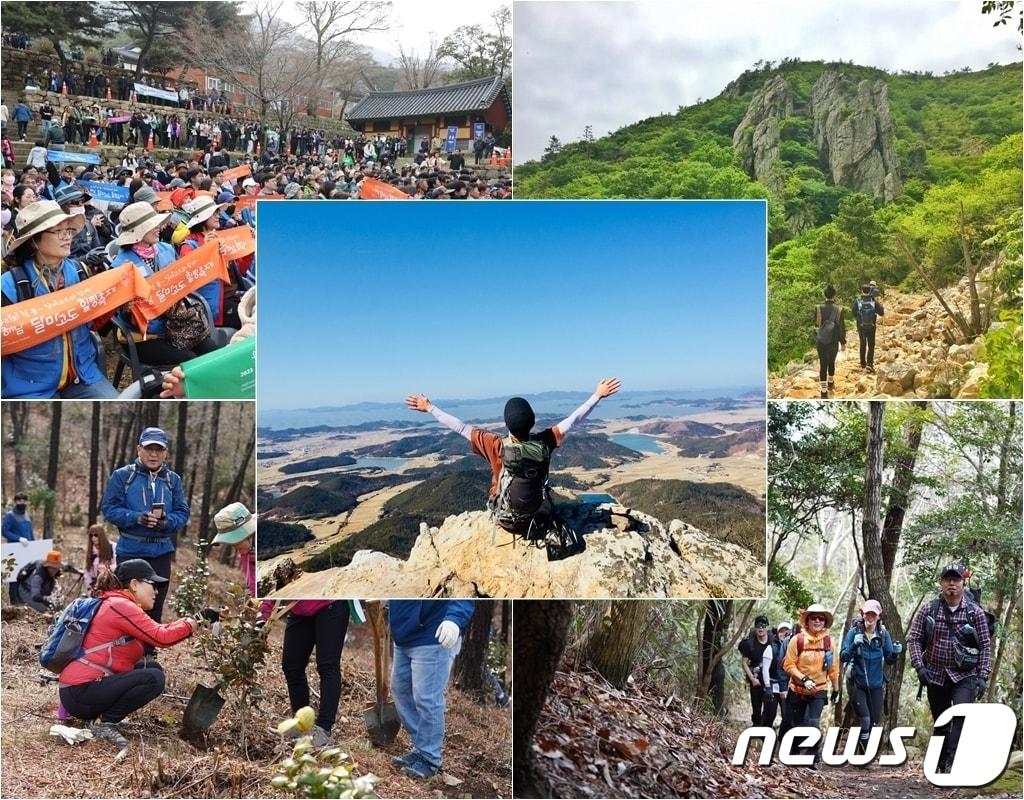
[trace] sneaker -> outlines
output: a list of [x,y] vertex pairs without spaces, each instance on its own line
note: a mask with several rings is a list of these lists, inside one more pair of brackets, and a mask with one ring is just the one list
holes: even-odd
[[332,742],[331,734],[319,725],[315,725],[308,734],[311,738],[313,747],[318,750],[328,747]]
[[496,703],[498,708],[506,708],[509,704],[511,700],[511,695],[503,692],[500,696],[496,698]]
[[404,767],[414,762],[418,756],[416,750],[412,750],[402,755],[392,757],[391,761],[395,768],[400,770]]
[[875,370],[872,364],[868,364],[865,369],[869,373],[873,373],[876,371]]
[[438,768],[429,764],[418,755],[411,763],[407,763],[399,769],[401,773],[409,777],[420,780],[428,780],[437,774]]
[[108,740],[112,743],[119,749],[123,749],[129,747],[129,742],[120,732],[114,723],[105,722],[102,722],[91,725],[90,730],[95,738]]

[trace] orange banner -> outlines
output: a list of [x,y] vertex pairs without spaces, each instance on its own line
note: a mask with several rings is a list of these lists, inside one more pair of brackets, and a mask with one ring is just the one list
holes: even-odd
[[237,178],[243,178],[252,174],[251,166],[247,165],[242,165],[237,167],[228,169],[220,173],[221,178],[225,181],[233,180]]
[[[114,312],[120,307],[133,301],[149,297],[150,287],[137,269],[113,269],[101,273],[64,289],[7,306],[0,313],[0,354],[7,356],[24,350],[55,338],[77,327]],[[140,329],[145,329],[146,320],[133,307],[131,312]]]
[[284,198],[284,194],[273,194],[271,195],[257,195],[259,196],[244,195],[236,199],[235,204],[236,210],[247,208],[254,211],[256,207],[256,201],[279,200]]
[[242,258],[255,252],[255,236],[253,230],[247,224],[236,227],[223,229],[208,233],[206,237],[207,241],[214,240],[220,243],[222,256],[227,260]]
[[149,292],[138,297],[133,309],[133,313],[139,314],[147,321],[157,318],[181,298],[218,278],[225,282],[230,281],[225,260],[221,256],[217,242],[208,242],[145,279]]
[[409,195],[394,187],[381,181],[371,178],[366,178],[359,184],[359,196],[363,199],[411,199]]

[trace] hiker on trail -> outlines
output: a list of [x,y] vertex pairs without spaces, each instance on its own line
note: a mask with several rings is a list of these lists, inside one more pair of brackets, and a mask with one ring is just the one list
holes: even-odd
[[779,623],[776,632],[777,653],[776,658],[776,668],[774,676],[777,687],[777,699],[780,710],[779,738],[792,727],[792,710],[788,701],[788,688],[789,678],[783,666],[789,637],[792,630],[791,624],[787,621]]
[[777,649],[771,635],[768,618],[762,614],[755,618],[754,627],[750,634],[740,642],[737,648],[741,655],[741,667],[748,681],[751,707],[751,721],[754,726],[771,727],[774,721],[777,705],[776,691],[778,687],[775,671],[777,667]]
[[[962,565],[954,563],[944,567],[940,575],[940,596],[926,604],[919,610],[911,626],[907,641],[911,663],[927,691],[928,702],[933,720],[951,706],[980,700],[987,691],[990,671],[990,631],[986,614],[965,589],[965,580],[970,574]],[[935,730],[934,735],[945,736],[937,772],[948,772],[954,759],[963,723],[962,717]]]
[[872,295],[872,288],[870,284],[863,284],[861,288],[861,296],[852,303],[853,316],[856,321],[859,343],[860,366],[870,372],[874,372],[873,361],[874,357],[876,326],[878,317],[884,316],[884,309],[877,297]]
[[506,530],[519,533],[528,532],[535,521],[542,523],[553,514],[547,484],[547,477],[552,451],[561,445],[566,434],[589,414],[600,400],[617,392],[621,384],[617,378],[607,378],[600,381],[591,397],[557,425],[537,433],[531,432],[535,422],[534,412],[528,401],[520,397],[512,397],[505,405],[504,420],[509,432],[505,438],[486,430],[468,425],[438,408],[424,395],[411,395],[406,398],[406,406],[413,410],[431,414],[442,424],[471,442],[473,452],[487,460],[492,470],[488,506],[495,514],[496,523]]
[[100,574],[105,571],[110,571],[116,568],[117,562],[113,547],[107,537],[104,525],[98,523],[89,526],[87,533],[87,542],[85,552],[84,588],[89,592]]
[[860,732],[856,753],[865,753],[872,727],[881,727],[885,679],[883,665],[895,663],[904,646],[899,642],[893,642],[889,632],[881,621],[882,608],[878,600],[868,599],[861,608],[861,617],[852,624],[844,639],[840,655],[840,662],[853,664],[848,685],[849,694],[857,715]]
[[166,466],[169,450],[168,436],[161,428],[149,427],[143,430],[138,440],[137,457],[134,462],[115,470],[108,480],[101,503],[101,510],[105,519],[118,527],[120,533],[116,549],[117,560],[140,559],[146,561],[163,580],[158,583],[155,600],[146,610],[154,622],[160,622],[170,576],[172,556],[175,550],[175,534],[187,525],[191,511],[184,493],[181,477]]
[[[839,694],[839,662],[835,644],[828,632],[833,622],[833,615],[822,604],[812,604],[801,614],[800,623],[803,629],[801,633],[791,637],[784,660],[784,667],[789,677],[789,700],[793,714],[793,727],[818,727],[823,710],[829,699],[828,689],[831,685],[831,703],[837,702]],[[820,742],[810,750],[815,755],[811,768],[816,769],[820,759]]]
[[43,560],[25,565],[18,573],[14,586],[17,590],[11,592],[12,604],[25,605],[37,611],[44,613],[50,610],[50,599],[56,588],[58,578],[62,571],[70,568],[62,562],[62,553],[51,549]]
[[13,543],[33,541],[34,537],[32,522],[28,515],[28,494],[22,491],[15,493],[13,507],[3,515],[1,528],[4,540]]
[[394,655],[391,678],[391,690],[397,711],[412,743],[410,751],[391,760],[404,775],[421,780],[429,779],[440,771],[445,727],[445,692],[452,665],[461,647],[461,635],[474,613],[474,601],[440,600],[408,601],[391,600],[389,604],[389,620],[394,643]]
[[816,341],[819,363],[820,398],[827,399],[835,386],[835,366],[838,352],[844,349],[846,343],[843,310],[835,302],[836,288],[830,284],[824,290],[825,301],[817,305],[815,313]]
[[[2,359],[2,396],[6,399],[54,398],[73,399],[113,399],[119,395],[105,375],[102,352],[93,339],[90,324],[86,323]],[[16,265],[0,278],[4,306],[35,297],[40,297],[74,285],[84,280],[80,264],[69,257],[73,238],[85,224],[84,214],[65,214],[55,201],[46,200],[33,203],[18,213],[16,220],[16,238],[11,242],[8,259]]]
[[881,296],[882,293],[875,280],[871,280],[868,285],[871,287],[869,292],[871,299],[876,299]]
[[157,574],[145,560],[129,559],[118,564],[116,570],[101,573],[95,582],[94,595],[102,601],[86,631],[83,646],[86,653],[66,666],[60,673],[60,700],[67,712],[79,719],[92,722],[90,729],[95,737],[108,740],[121,750],[129,744],[116,726],[128,715],[149,703],[163,692],[166,678],[162,668],[144,661],[144,647],[169,647],[189,638],[200,625],[200,616],[180,619],[165,625],[156,623],[150,614],[157,596],[157,586],[167,587],[167,579]]

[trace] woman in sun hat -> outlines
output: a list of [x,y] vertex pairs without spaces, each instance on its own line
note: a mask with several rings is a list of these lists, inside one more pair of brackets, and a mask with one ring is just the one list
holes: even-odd
[[882,663],[893,664],[903,649],[902,643],[892,641],[888,630],[881,621],[882,609],[878,600],[868,599],[861,608],[861,619],[855,620],[846,634],[840,654],[840,662],[852,664],[848,688],[858,717],[860,730],[857,753],[864,752],[873,727],[881,726],[885,677]]
[[[784,660],[784,668],[790,679],[788,696],[793,715],[793,726],[818,727],[825,703],[829,700],[828,690],[831,685],[833,703],[838,701],[839,673],[839,662],[835,643],[829,633],[829,629],[833,623],[833,614],[820,604],[812,604],[800,615],[801,633],[791,637]],[[815,770],[820,759],[819,747],[815,746],[811,751],[815,755],[812,766]]]
[[[2,396],[7,399],[51,398],[78,399],[108,399],[117,397],[117,392],[107,379],[101,363],[101,352],[92,336],[90,323],[85,323],[34,346],[4,357],[2,367]],[[55,201],[45,200],[34,203],[18,212],[15,222],[15,236],[10,245],[8,259],[15,266],[0,278],[0,287],[5,305],[55,292],[80,282],[79,264],[69,257],[72,240],[84,225],[84,214],[66,214]]]
[[[121,211],[116,242],[120,249],[112,262],[112,268],[131,263],[145,278],[173,263],[177,259],[173,246],[160,240],[160,233],[171,214],[157,212],[150,202],[140,201],[127,206]],[[167,326],[164,316],[150,321],[144,334],[135,331],[136,347],[140,360],[147,364],[176,365],[217,348],[209,337],[187,349],[175,346],[165,338]]]
[[[186,224],[189,229],[189,234],[179,245],[178,256],[182,257],[205,244],[207,234],[221,228],[220,213],[227,203],[217,203],[209,194],[199,194],[192,200],[186,203],[182,209],[187,216]],[[223,282],[219,279],[215,279],[197,290],[208,302],[214,316],[214,325],[223,325],[223,301],[224,291]]]

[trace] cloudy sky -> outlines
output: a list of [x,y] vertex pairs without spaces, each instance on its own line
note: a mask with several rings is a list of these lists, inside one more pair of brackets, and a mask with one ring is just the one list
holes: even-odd
[[625,125],[718,95],[730,81],[761,59],[846,60],[893,70],[931,70],[937,73],[966,66],[982,69],[992,62],[1007,63],[1021,60],[1015,25],[992,28],[993,17],[980,14],[980,3],[973,0],[867,0],[822,2],[807,0],[758,0],[663,2],[549,2],[533,0],[514,4],[514,162],[539,158],[552,133],[564,143],[582,138],[585,125],[592,125],[596,137]]

